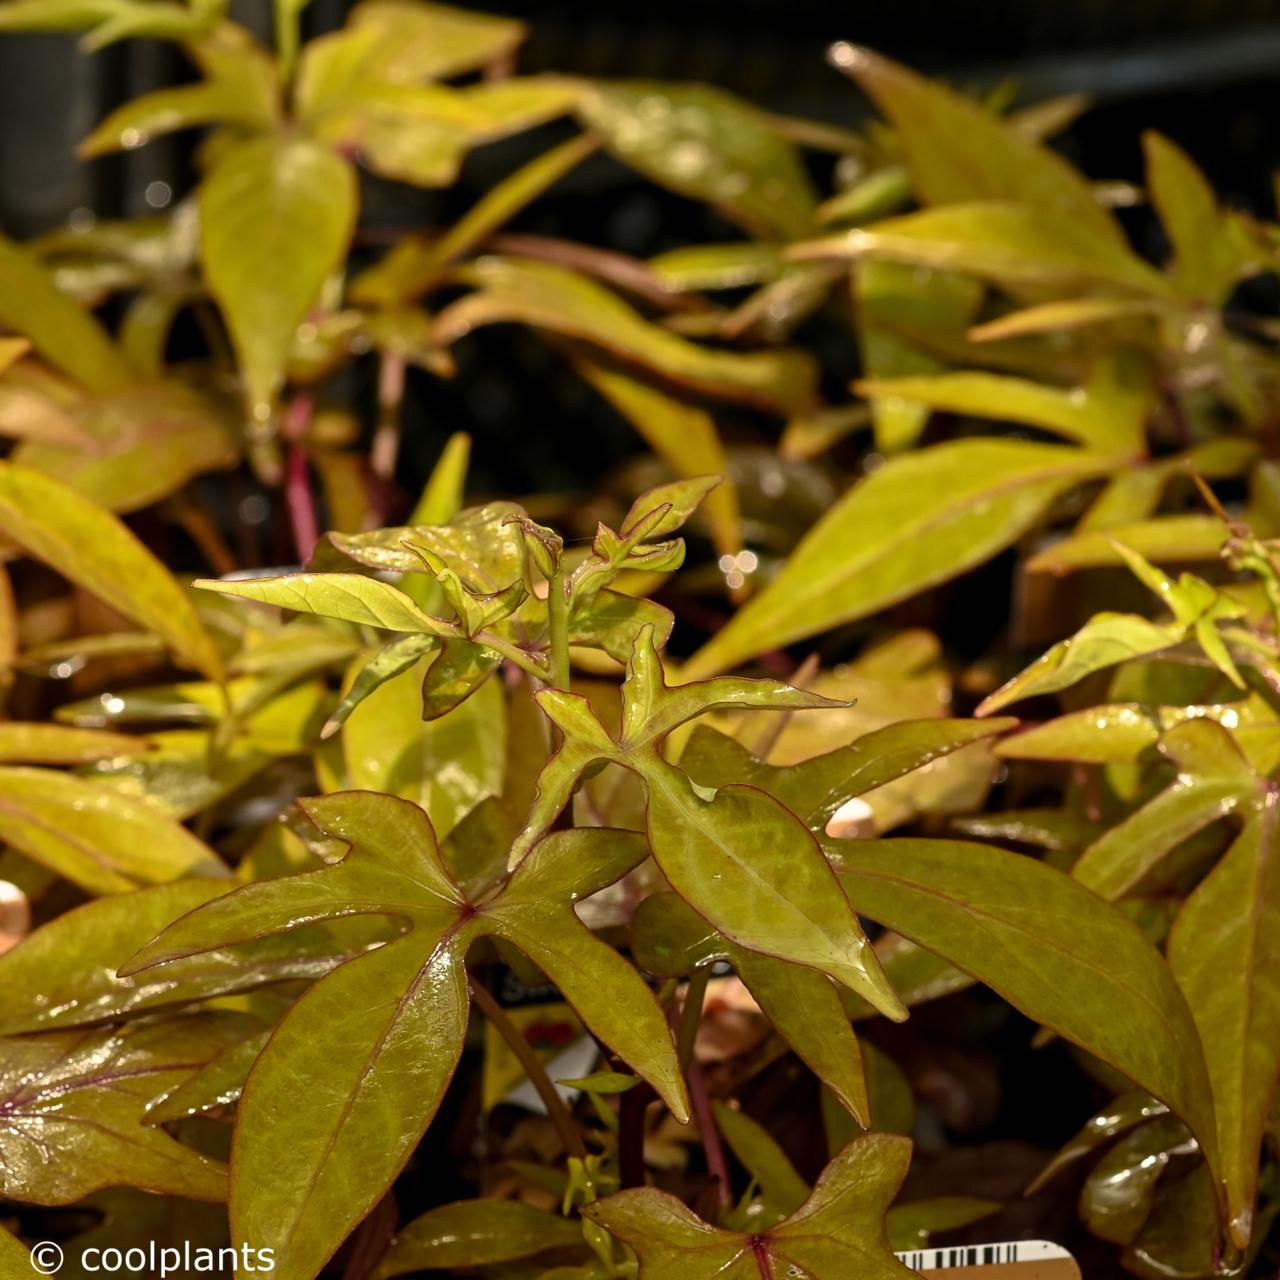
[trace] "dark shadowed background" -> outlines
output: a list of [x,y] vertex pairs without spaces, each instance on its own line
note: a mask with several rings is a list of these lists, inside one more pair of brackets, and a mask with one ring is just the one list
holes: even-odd
[[[708,80],[776,110],[849,125],[868,111],[854,87],[824,64],[823,51],[836,38],[864,43],[964,87],[988,88],[1012,80],[1022,101],[1083,90],[1095,105],[1057,144],[1095,178],[1137,179],[1141,173],[1140,130],[1156,127],[1187,147],[1228,202],[1271,212],[1273,172],[1280,162],[1280,0],[990,0],[978,5],[942,0],[859,0],[501,0],[481,7],[527,19],[532,27],[520,68],[603,76]],[[79,163],[73,146],[112,106],[152,88],[190,77],[181,55],[168,46],[136,40],[84,58],[70,37],[38,35],[0,40],[0,229],[21,237],[49,230],[70,218],[137,216],[179,199],[192,184],[190,133],[163,138],[134,153]],[[495,448],[480,448],[474,480],[482,487],[516,492],[587,485],[640,447],[634,433],[537,341],[501,326],[460,344],[460,375],[449,384],[423,378],[409,390],[410,422],[400,479],[411,492],[448,431],[467,428]],[[737,234],[701,205],[665,194],[602,154],[573,172],[517,226],[645,256],[679,244]],[[456,187],[436,193],[373,180],[366,185],[362,239],[371,254],[402,230],[448,224],[494,181],[546,146],[565,126],[550,125],[472,154]],[[846,335],[804,334],[830,361],[832,378],[856,373]],[[314,0],[304,16],[308,35],[340,25],[349,0]],[[536,446],[541,426],[568,427],[585,440],[583,449],[547,451]],[[233,16],[269,36],[269,0],[232,0]],[[746,417],[726,433],[750,441],[755,427]],[[349,393],[357,404],[370,393],[354,370]],[[1149,224],[1138,214],[1133,225],[1141,240]]]

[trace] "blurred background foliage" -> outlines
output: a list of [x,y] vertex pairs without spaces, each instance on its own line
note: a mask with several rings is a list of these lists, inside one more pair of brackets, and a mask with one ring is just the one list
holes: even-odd
[[[530,23],[519,61],[522,72],[709,81],[777,112],[853,127],[873,112],[849,81],[821,63],[832,41],[852,39],[965,89],[1006,91],[1020,103],[1084,92],[1092,106],[1055,139],[1055,146],[1093,177],[1141,181],[1140,130],[1158,128],[1194,156],[1225,203],[1265,212],[1271,209],[1271,172],[1280,157],[1271,123],[1280,111],[1280,6],[1272,0],[1078,0],[1067,3],[1009,0],[975,6],[830,0],[656,0],[639,7],[582,0],[515,0],[493,8]],[[144,92],[192,78],[183,53],[165,41],[127,41],[84,59],[72,35],[14,34],[0,43],[0,227],[21,239],[86,219],[150,216],[187,194],[197,181],[189,133],[162,137],[136,151],[79,162],[74,147],[109,110]],[[504,327],[479,333],[451,382],[411,373],[407,397],[416,426],[405,441],[404,487],[415,493],[449,431],[470,430],[498,445],[473,459],[474,486],[494,493],[586,486],[639,451],[640,443],[624,419],[526,331]],[[518,220],[518,229],[594,243],[645,259],[684,244],[725,240],[734,229],[707,206],[672,195],[608,156],[598,155],[570,173]],[[359,255],[370,261],[402,229],[451,225],[496,181],[570,132],[564,124],[550,124],[473,151],[454,186],[436,191],[366,177]],[[835,390],[858,370],[843,327],[817,316],[801,338],[820,351]],[[351,7],[349,0],[315,0],[300,18],[307,37],[337,28]],[[582,431],[582,449],[542,451],[532,426],[566,421]],[[1148,209],[1136,208],[1122,215],[1140,250],[1158,256],[1162,233]],[[270,42],[271,12],[260,0],[233,0],[231,16]],[[345,370],[349,396],[371,404],[376,390],[369,367]],[[772,442],[774,431],[745,419],[721,427],[744,442]],[[807,153],[824,186],[826,157]],[[1249,286],[1272,298],[1271,278]]]

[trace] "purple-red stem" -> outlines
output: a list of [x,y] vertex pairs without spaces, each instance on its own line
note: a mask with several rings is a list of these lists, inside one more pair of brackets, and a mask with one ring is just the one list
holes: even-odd
[[299,563],[306,564],[320,536],[320,530],[315,497],[307,454],[302,444],[314,413],[314,399],[310,391],[299,390],[285,412],[283,432],[287,445],[287,456],[285,480],[285,500]]
[[714,1185],[717,1201],[721,1208],[728,1208],[731,1202],[731,1187],[728,1167],[723,1145],[715,1123],[701,1066],[695,1059],[689,1062],[686,1073],[692,1109],[698,1124],[710,1177]]

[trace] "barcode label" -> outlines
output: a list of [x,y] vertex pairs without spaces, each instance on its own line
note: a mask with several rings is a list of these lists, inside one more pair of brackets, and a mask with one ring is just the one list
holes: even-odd
[[919,1271],[1060,1259],[1069,1260],[1071,1255],[1059,1246],[1041,1241],[1035,1241],[919,1250],[897,1253],[897,1257],[909,1269]]

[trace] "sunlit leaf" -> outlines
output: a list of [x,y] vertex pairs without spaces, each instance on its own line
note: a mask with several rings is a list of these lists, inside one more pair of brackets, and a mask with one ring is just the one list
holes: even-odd
[[1069,448],[1012,441],[968,440],[935,446],[891,461],[854,487],[808,533],[777,578],[732,619],[686,666],[686,673],[704,675],[736,665],[747,658],[885,608],[980,564],[1023,534],[1040,518],[1058,495],[1107,466],[1097,457]]
[[1196,302],[1216,307],[1240,278],[1261,269],[1264,255],[1261,245],[1252,241],[1241,218],[1220,208],[1210,185],[1192,160],[1173,142],[1151,129],[1142,135],[1151,198],[1174,250],[1170,270],[1180,294]]
[[587,380],[619,410],[635,427],[658,456],[663,458],[677,474],[689,478],[718,474],[723,480],[705,498],[705,508],[718,552],[733,556],[743,548],[736,489],[729,481],[729,463],[711,416],[700,408],[676,400],[651,385],[609,368],[584,361],[579,366]]
[[28,1274],[33,1269],[28,1250],[17,1238],[0,1227],[0,1265],[6,1273],[16,1277]]
[[812,226],[816,200],[797,151],[752,106],[721,90],[701,85],[648,82],[616,82],[593,85],[578,106],[584,124],[601,136],[613,154],[648,177],[680,193],[710,203],[760,237],[796,238]]
[[383,684],[413,667],[423,656],[439,646],[440,641],[435,636],[420,634],[409,634],[384,646],[362,666],[338,706],[326,721],[323,731],[324,736],[329,737],[340,728],[359,704]]
[[146,751],[147,743],[145,739],[122,734],[38,722],[32,723],[0,721],[0,761],[34,764],[69,764],[89,762],[114,756],[133,755]]
[[1135,659],[1149,656],[1171,647],[1182,639],[1183,628],[1153,623],[1139,615],[1104,613],[1095,614],[1074,636],[1055,645],[1029,667],[986,698],[978,708],[978,715],[990,714],[1020,700],[1068,688],[1092,673]]
[[79,434],[79,440],[28,439],[13,453],[11,461],[55,477],[111,511],[128,513],[172,495],[197,474],[233,465],[239,455],[239,443],[224,405],[173,382],[107,397],[97,397],[72,407],[67,415]]
[[1105,898],[1118,898],[1134,886],[1180,843],[1221,818],[1235,812],[1245,812],[1260,800],[1262,784],[1227,729],[1209,720],[1197,718],[1171,728],[1160,740],[1160,750],[1178,770],[1175,781],[1138,810],[1111,828],[1085,850],[1072,869],[1072,876]]
[[1141,300],[1118,298],[1083,298],[1039,304],[1020,309],[975,326],[969,330],[967,336],[973,342],[998,342],[1006,339],[1034,334],[1062,332],[1117,320],[1152,314],[1154,309],[1151,303]]
[[86,387],[100,391],[118,391],[128,384],[131,379],[123,358],[104,329],[90,313],[58,289],[40,262],[27,250],[0,235],[0,324],[28,339],[42,355]]
[[811,405],[814,395],[814,368],[806,353],[788,350],[743,353],[705,348],[645,320],[625,302],[587,277],[548,263],[486,256],[467,268],[464,274],[478,289],[449,306],[440,314],[434,336],[443,346],[484,323],[519,322],[599,346],[607,352],[698,391],[786,413],[799,412]]
[[1100,452],[1131,458],[1143,452],[1145,420],[1152,404],[1154,388],[1149,372],[1142,363],[1111,358],[1098,362],[1086,387],[1063,389],[1024,379],[976,372],[945,373],[929,376],[861,379],[854,387],[863,395],[918,401],[932,409],[1037,426]]
[[0,837],[24,854],[93,893],[118,893],[142,884],[162,882],[188,876],[226,877],[230,872],[208,847],[159,810],[96,783],[49,769],[0,767]]
[[877,54],[842,42],[834,46],[829,56],[834,66],[852,77],[896,126],[912,181],[923,203],[941,205],[980,200],[1008,200],[1048,209],[1087,228],[1092,233],[1116,243],[1123,242],[1114,219],[1097,201],[1088,182],[1069,164],[978,103]]
[[1010,203],[982,202],[939,206],[795,246],[788,255],[794,258],[877,258],[975,275],[1012,288],[1045,286],[1072,292],[1106,286],[1128,295],[1166,297],[1169,287],[1162,276],[1130,251],[1081,222],[1048,210]]
[[277,114],[276,68],[268,54],[241,29],[226,23],[211,36],[186,46],[203,77],[198,83],[153,91],[115,109],[79,145],[78,154],[86,159],[142,145],[153,137],[201,125],[222,124],[254,129],[270,128]]
[[1121,565],[1125,562],[1115,548],[1116,541],[1155,562],[1176,563],[1218,560],[1228,535],[1221,522],[1212,516],[1190,515],[1169,515],[1145,520],[1108,524],[1106,528],[1077,533],[1053,543],[1028,560],[1027,571],[1063,574],[1083,568]]
[[445,78],[472,71],[511,53],[524,37],[525,25],[512,19],[420,0],[367,0],[352,15],[351,28],[373,47],[367,70],[392,83],[413,83],[429,78]]
[[281,134],[252,139],[227,152],[202,184],[199,194],[202,260],[211,293],[224,312],[242,367],[251,410],[260,417],[278,391],[285,359],[295,331],[344,254],[354,226],[357,204],[354,175],[349,165],[328,148],[300,136]]
[[35,556],[124,615],[144,625],[163,638],[179,659],[214,679],[221,677],[222,663],[191,602],[163,565],[118,519],[66,485],[41,473],[9,464],[0,464],[0,531]]
[[318,574],[301,573],[281,576],[225,580],[201,579],[195,585],[220,594],[388,630],[437,636],[452,634],[453,626],[422,612],[405,593],[379,579],[357,574],[332,573]]

